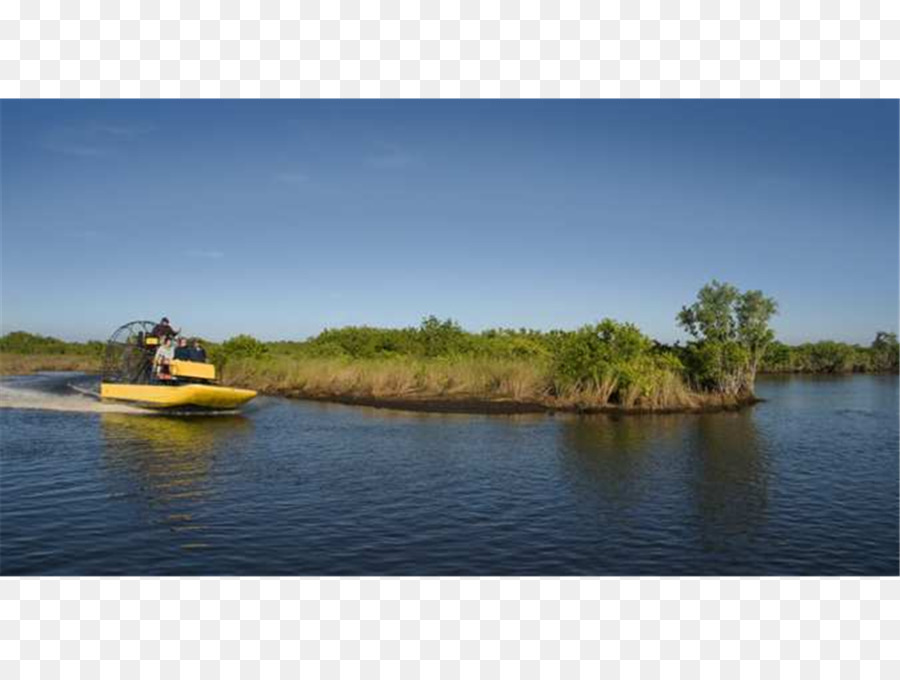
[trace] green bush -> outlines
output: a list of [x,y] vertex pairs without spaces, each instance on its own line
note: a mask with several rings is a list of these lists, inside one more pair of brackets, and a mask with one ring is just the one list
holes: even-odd
[[420,354],[420,349],[417,345],[414,329],[384,329],[352,326],[338,329],[327,329],[309,341],[307,349],[312,356],[345,356],[355,358],[367,358],[386,357],[395,355]]
[[619,377],[623,370],[625,364],[650,349],[651,343],[633,324],[621,324],[605,318],[601,323],[594,325],[587,325],[565,336],[559,344],[554,363],[554,374],[562,383],[578,389],[595,388]]
[[492,329],[483,332],[477,336],[472,336],[471,343],[473,352],[488,358],[519,359],[541,359],[551,356],[552,350],[544,334],[537,331],[500,329]]
[[737,342],[731,341],[703,341],[690,343],[684,349],[682,355],[686,369],[692,383],[695,388],[733,394],[738,393],[742,387],[744,378],[743,374],[749,362],[749,351]]
[[386,329],[361,326],[354,326],[337,329],[326,329],[306,343],[306,351],[311,356],[343,356],[362,359],[407,356],[434,358],[475,354],[480,348],[479,337],[465,331],[452,319],[441,320],[431,316],[424,319],[418,328]]
[[900,367],[900,347],[896,333],[878,332],[870,348],[871,364],[874,370],[883,371],[897,372]]
[[652,341],[634,325],[605,319],[598,324],[585,326],[559,338],[554,357],[553,373],[558,389],[594,392],[602,402],[610,398],[631,406],[638,397],[650,397],[671,380],[679,377],[683,370],[682,362],[671,353],[658,350]]
[[62,355],[101,356],[104,349],[104,344],[98,341],[89,341],[85,343],[69,342],[63,341],[56,338],[38,335],[20,331],[15,331],[0,337],[0,352],[5,352],[29,355]]
[[419,336],[425,357],[439,357],[465,354],[469,353],[474,349],[470,334],[466,333],[455,321],[448,319],[442,321],[433,316],[429,316],[423,320],[419,328]]
[[269,349],[266,344],[249,335],[243,334],[228,339],[219,346],[211,348],[211,360],[218,365],[223,365],[232,359],[261,359],[269,356]]

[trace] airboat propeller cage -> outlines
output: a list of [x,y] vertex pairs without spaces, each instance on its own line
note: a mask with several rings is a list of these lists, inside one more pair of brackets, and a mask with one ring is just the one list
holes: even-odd
[[[152,362],[158,340],[152,333],[155,323],[148,321],[133,321],[119,327],[109,338],[106,347],[102,369],[102,383],[148,383],[152,376]],[[147,344],[148,337],[156,341],[154,345]]]

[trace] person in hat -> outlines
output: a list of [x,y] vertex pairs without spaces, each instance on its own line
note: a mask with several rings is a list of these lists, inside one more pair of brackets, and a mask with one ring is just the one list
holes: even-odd
[[159,323],[155,325],[151,334],[161,339],[165,338],[173,338],[179,334],[180,330],[173,329],[167,317],[163,317]]

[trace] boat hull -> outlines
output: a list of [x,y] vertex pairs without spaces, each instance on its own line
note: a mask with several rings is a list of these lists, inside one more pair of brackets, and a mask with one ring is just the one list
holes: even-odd
[[157,385],[102,383],[100,393],[101,399],[132,403],[143,406],[162,409],[186,407],[195,407],[216,410],[237,408],[257,396],[257,391],[235,388],[201,384]]

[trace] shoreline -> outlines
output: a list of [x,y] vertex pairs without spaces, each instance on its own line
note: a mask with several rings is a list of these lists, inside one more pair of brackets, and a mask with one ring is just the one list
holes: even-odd
[[[304,401],[410,412],[440,414],[496,415],[554,414],[558,413],[580,415],[648,415],[703,414],[739,411],[765,401],[755,396],[732,399],[717,398],[715,402],[691,406],[650,408],[646,407],[625,407],[615,404],[596,406],[573,404],[555,404],[529,400],[501,399],[488,399],[472,396],[439,397],[435,396],[401,397],[306,392],[293,388],[258,389],[259,395]],[[3,373],[3,377],[32,374],[45,371],[38,370],[25,373]],[[87,375],[100,375],[94,371],[81,371]]]
[[[644,406],[625,407],[614,403],[602,405],[554,402],[551,398],[546,401],[532,399],[488,398],[463,393],[450,396],[431,394],[393,396],[323,391],[310,391],[286,386],[244,385],[242,380],[236,380],[234,386],[255,388],[261,395],[343,405],[412,412],[442,414],[499,415],[537,414],[630,415],[697,414],[736,412],[765,401],[758,397],[724,398],[709,394],[698,395],[702,401],[691,405],[650,407]],[[90,375],[99,375],[97,363],[84,357],[65,355],[47,360],[46,356],[32,355],[29,362],[0,362],[0,375],[6,377],[47,371],[74,370]],[[760,378],[811,377],[833,378],[860,375],[897,375],[892,372],[847,372],[825,374],[805,372],[773,372],[760,373]],[[10,355],[0,355],[0,359],[10,359]]]
[[59,355],[0,353],[0,376],[23,376],[48,371],[78,371],[90,374],[100,374],[100,360],[94,357],[70,354],[63,354]]
[[550,404],[534,401],[507,399],[486,399],[475,397],[397,397],[362,395],[309,393],[294,389],[273,389],[260,391],[261,395],[316,402],[414,412],[483,415],[553,414],[558,413],[585,415],[643,415],[700,414],[739,411],[765,401],[755,395],[732,400],[721,399],[715,402],[696,406],[651,408],[645,407],[625,407],[614,404],[599,406],[585,406],[574,404]]

